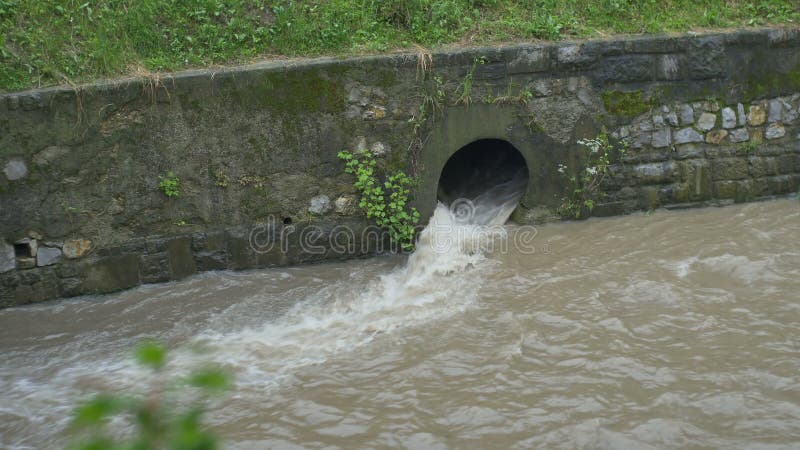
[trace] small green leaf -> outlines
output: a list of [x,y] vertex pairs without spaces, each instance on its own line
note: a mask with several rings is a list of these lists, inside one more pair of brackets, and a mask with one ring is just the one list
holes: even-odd
[[207,368],[193,372],[190,377],[189,383],[194,386],[210,391],[217,391],[226,389],[229,384],[228,376],[221,370],[213,368]]
[[164,365],[166,354],[166,349],[160,344],[152,341],[143,343],[136,349],[136,359],[138,363],[156,370],[160,369]]
[[107,394],[100,394],[95,397],[86,403],[77,408],[73,422],[73,426],[80,427],[94,426],[102,424],[111,416],[122,410],[125,406],[125,402],[118,398]]

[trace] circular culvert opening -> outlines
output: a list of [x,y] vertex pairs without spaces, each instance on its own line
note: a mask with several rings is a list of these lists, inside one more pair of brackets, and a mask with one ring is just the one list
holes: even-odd
[[483,203],[512,203],[515,208],[527,188],[529,175],[526,161],[520,152],[509,142],[497,139],[483,139],[471,143],[461,148],[450,157],[443,168],[439,180],[437,196],[438,200],[450,206],[459,199],[479,200]]

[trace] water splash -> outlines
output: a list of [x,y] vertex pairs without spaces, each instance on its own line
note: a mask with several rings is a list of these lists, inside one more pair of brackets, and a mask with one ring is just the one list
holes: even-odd
[[331,356],[344,351],[352,351],[372,341],[379,335],[441,319],[472,307],[477,303],[482,282],[493,270],[493,264],[485,257],[486,243],[506,237],[501,224],[505,223],[521,197],[527,180],[521,172],[472,199],[459,199],[450,206],[439,203],[428,225],[420,234],[415,251],[403,265],[363,286],[354,286],[342,281],[324,295],[304,299],[276,321],[238,330],[207,330],[196,341],[207,348],[231,369],[248,372],[239,379],[246,383],[274,384],[299,367],[321,363]]

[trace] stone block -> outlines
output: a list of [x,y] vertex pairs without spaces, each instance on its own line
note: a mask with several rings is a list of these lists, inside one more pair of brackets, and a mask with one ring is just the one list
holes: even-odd
[[145,245],[145,251],[150,254],[157,253],[161,253],[167,251],[167,245],[171,238],[169,237],[158,236],[154,237],[146,238]]
[[745,126],[746,124],[746,115],[744,107],[744,105],[738,102],[737,107],[738,125],[741,126]]
[[687,39],[683,37],[669,36],[648,36],[644,37],[630,38],[624,41],[624,47],[626,52],[631,53],[674,53],[684,51],[687,45]]
[[19,275],[15,272],[9,272],[4,274],[0,274],[0,286],[15,287],[20,284]]
[[73,296],[80,295],[82,288],[82,283],[80,278],[63,278],[59,280],[59,295],[63,297],[69,297]]
[[667,112],[665,115],[665,119],[670,126],[676,127],[680,125],[677,114],[674,112]]
[[652,146],[655,148],[663,148],[668,147],[672,144],[671,137],[671,130],[668,128],[662,128],[658,129],[652,133]]
[[712,161],[713,180],[735,180],[747,178],[749,175],[748,161],[742,158],[720,158]]
[[354,215],[357,210],[358,202],[355,196],[351,195],[344,195],[337,198],[334,202],[334,208],[337,214],[344,215]]
[[724,50],[724,37],[717,35],[698,37],[690,40],[687,55],[687,60],[688,74],[691,79],[698,80],[721,77],[725,76],[727,69],[727,60]]
[[680,116],[680,122],[683,126],[694,124],[695,121],[693,108],[688,104],[682,104],[678,107]]
[[763,31],[757,30],[738,30],[736,31],[725,34],[725,41],[727,45],[732,45],[736,46],[741,45],[745,46],[754,45],[761,47],[767,46],[768,40],[768,36]]
[[621,41],[606,41],[599,40],[595,41],[584,42],[584,49],[588,54],[600,56],[614,56],[628,53],[625,49],[625,42]]
[[319,195],[314,197],[310,201],[310,205],[308,211],[314,214],[320,215],[329,212],[333,207],[332,203],[329,197],[325,195]]
[[42,270],[31,270],[29,271],[20,272],[19,276],[20,284],[26,284],[31,285],[38,282],[42,280]]
[[584,46],[580,44],[566,44],[558,47],[556,51],[556,56],[559,69],[564,70],[578,70],[588,68],[595,61],[596,56],[584,50]]
[[64,241],[62,248],[63,256],[68,259],[76,259],[84,256],[92,249],[92,242],[87,239],[72,239]]
[[796,193],[800,187],[800,175],[796,174],[789,174],[785,175],[781,175],[772,177],[768,177],[765,179],[767,186],[767,192],[772,195],[779,195],[792,193]]
[[768,35],[768,42],[770,47],[796,47],[800,46],[800,30],[793,28],[776,28],[778,29],[769,30]]
[[139,258],[135,255],[122,255],[103,258],[85,266],[82,272],[81,277],[83,281],[82,286],[83,293],[106,293],[129,288],[136,286],[140,284],[139,266]]
[[768,107],[768,111],[767,122],[772,123],[776,122],[780,122],[783,118],[784,114],[784,104],[781,100],[777,99],[769,100]]
[[767,140],[777,139],[785,136],[786,132],[784,126],[780,124],[776,123],[771,123],[767,128],[765,132],[765,136]]
[[737,124],[737,120],[736,113],[733,109],[729,107],[722,108],[722,128],[728,129],[735,128]]
[[191,237],[181,237],[171,240],[167,245],[167,252],[170,270],[172,279],[180,279],[196,273],[196,266],[191,249]]
[[708,131],[714,128],[716,124],[716,115],[712,113],[707,112],[703,112],[700,116],[697,122],[697,127],[701,130]]
[[63,262],[58,265],[55,269],[57,276],[61,278],[66,278],[75,277],[79,275],[78,264],[75,263]]
[[713,183],[714,196],[719,199],[734,199],[738,197],[739,184],[737,181],[727,180],[717,181]]
[[475,80],[501,80],[507,76],[506,65],[504,61],[500,63],[490,63],[479,65],[476,68],[473,76]]
[[520,49],[515,58],[507,64],[507,71],[509,74],[532,73],[548,71],[551,66],[551,60],[550,53],[548,48],[534,48],[530,49]]
[[704,200],[712,197],[712,179],[709,161],[700,159],[687,161],[682,163],[681,171],[682,177],[688,189],[689,200],[693,201]]
[[14,294],[13,305],[23,305],[31,303],[34,301],[34,288],[30,285],[22,285],[15,287]]
[[146,284],[163,282],[171,280],[171,275],[168,257],[166,252],[161,253],[157,253],[144,255],[140,256],[140,266],[141,281]]
[[17,158],[13,158],[6,163],[3,169],[3,173],[8,180],[13,181],[19,180],[23,178],[28,174],[28,170],[25,162],[21,159]]
[[231,269],[236,270],[250,269],[255,267],[255,258],[254,251],[250,244],[249,238],[245,235],[243,236],[239,233],[230,233],[228,237],[228,241],[227,245],[229,254],[228,264]]
[[766,121],[766,112],[762,106],[758,105],[751,105],[748,112],[747,117],[747,121],[748,125],[753,126],[758,126],[764,124]]
[[724,130],[714,130],[707,133],[705,139],[707,143],[714,144],[720,144],[723,140],[728,135],[728,131]]
[[729,140],[734,143],[744,142],[749,140],[750,136],[748,131],[745,127],[731,130],[729,136]]
[[119,245],[118,247],[120,254],[138,253],[140,254],[146,252],[146,241],[143,239],[131,239]]
[[193,252],[200,252],[204,250],[206,246],[206,233],[198,232],[191,235],[192,242],[191,247]]
[[652,56],[648,55],[624,55],[626,56],[610,57],[604,58],[597,62],[593,75],[594,79],[600,83],[625,83],[632,82],[649,81],[654,78],[654,60]]
[[776,157],[777,165],[779,175],[780,174],[790,174],[796,171],[797,167],[798,155],[788,154],[782,154]]
[[31,285],[33,291],[32,296],[30,299],[31,302],[39,302],[57,298],[60,293],[58,280],[52,271],[44,271],[40,281]]
[[718,101],[714,100],[707,100],[703,102],[702,103],[702,107],[704,111],[708,112],[712,112],[716,113],[716,112],[720,111],[721,107]]
[[762,157],[752,156],[748,158],[750,169],[750,175],[756,178],[761,178],[761,177],[778,175],[778,170],[777,159],[773,157]]
[[675,132],[674,139],[675,144],[681,144],[703,142],[704,139],[702,135],[694,129],[690,127],[681,129]]
[[653,184],[668,181],[672,178],[674,167],[674,162],[668,160],[667,162],[655,163],[640,164],[633,167],[633,175],[641,184]]
[[40,109],[43,105],[42,99],[40,95],[36,93],[32,93],[30,94],[22,95],[20,98],[20,104],[21,108],[25,111],[32,111],[38,109]]
[[662,55],[657,58],[656,69],[656,79],[664,81],[669,81],[681,79],[685,77],[684,73],[685,71],[685,62],[683,57],[678,55]]
[[638,207],[641,209],[655,209],[661,206],[661,188],[658,186],[645,186],[639,189]]
[[14,249],[13,245],[7,243],[4,239],[0,238],[0,273],[4,273],[16,269],[16,258]]
[[53,247],[40,247],[38,250],[36,260],[37,258],[37,265],[39,267],[52,265],[56,263],[60,260],[62,253],[61,249]]
[[18,269],[31,269],[36,267],[36,258],[32,257],[17,257],[16,260]]
[[228,266],[227,254],[223,252],[201,252],[195,255],[195,260],[198,271],[225,270]]
[[679,160],[681,159],[700,158],[704,156],[704,151],[702,146],[695,144],[685,144],[677,146],[674,157]]
[[2,285],[0,285],[0,308],[5,308],[15,306],[15,288]]

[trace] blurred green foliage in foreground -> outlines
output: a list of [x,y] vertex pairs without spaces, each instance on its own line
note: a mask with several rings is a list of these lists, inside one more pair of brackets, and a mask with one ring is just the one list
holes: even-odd
[[[185,378],[167,380],[162,370],[166,363],[166,349],[158,343],[150,342],[140,345],[136,351],[136,358],[139,364],[148,368],[154,372],[154,381],[147,392],[140,397],[108,394],[99,394],[77,408],[72,425],[73,433],[78,434],[77,443],[67,448],[71,450],[213,450],[218,448],[218,440],[202,422],[205,406],[210,395],[223,391],[229,386],[229,378],[222,370],[215,368],[205,368],[193,371]],[[170,395],[177,392],[191,394],[190,406],[182,407],[170,400]],[[115,422],[114,427],[119,428],[121,420],[127,429],[120,433],[113,433],[109,424]],[[118,437],[114,435],[123,433],[124,437]]]

